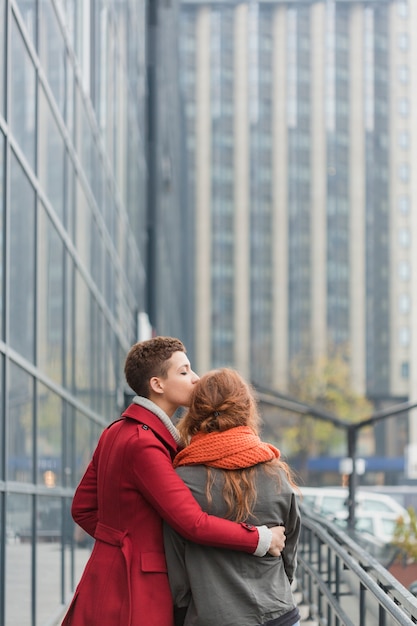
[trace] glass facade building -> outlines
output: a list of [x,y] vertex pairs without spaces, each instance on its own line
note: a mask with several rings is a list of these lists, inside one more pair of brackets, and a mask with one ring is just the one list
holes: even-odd
[[143,335],[142,319],[149,317],[154,332],[179,336],[186,342],[193,314],[186,302],[186,278],[192,266],[187,251],[190,222],[187,212],[185,184],[180,175],[181,133],[181,107],[177,92],[176,55],[172,54],[177,5],[133,0],[0,0],[0,533],[0,623],[10,626],[31,626],[57,623],[73,592],[89,550],[88,540],[74,526],[69,513],[73,491],[86,467],[101,430],[119,415],[124,406],[124,358],[131,344]]

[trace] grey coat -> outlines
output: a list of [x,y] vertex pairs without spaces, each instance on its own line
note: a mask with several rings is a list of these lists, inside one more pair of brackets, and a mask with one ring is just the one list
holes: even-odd
[[[283,472],[277,468],[272,475],[270,470],[266,473],[260,464],[256,470],[257,498],[253,517],[247,521],[256,525],[284,525],[286,529],[286,545],[281,557],[266,556],[261,559],[245,553],[202,546],[185,540],[168,526],[164,527],[164,537],[169,579],[175,606],[179,608],[189,606],[183,626],[256,626],[288,613],[295,605],[290,586],[296,567],[296,555],[300,526],[300,516],[295,495]],[[227,509],[222,497],[223,477],[219,470],[211,469],[215,479],[211,492],[213,500],[209,508],[206,496],[206,485],[207,469],[203,466],[183,466],[176,470],[188,486],[203,509],[214,515],[225,517]]]

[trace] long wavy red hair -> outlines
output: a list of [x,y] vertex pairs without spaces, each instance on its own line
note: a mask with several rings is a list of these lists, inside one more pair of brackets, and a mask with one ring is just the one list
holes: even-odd
[[[187,413],[178,422],[177,427],[186,443],[196,434],[202,432],[207,433],[216,431],[220,432],[239,426],[249,426],[258,436],[261,421],[253,391],[251,387],[238,372],[230,368],[222,368],[205,373],[194,386],[190,403]],[[227,517],[236,521],[245,521],[252,512],[256,499],[255,466],[238,470],[221,470],[224,476],[223,496],[228,507]],[[283,470],[293,488],[297,489],[292,473],[288,465],[279,458],[262,464],[264,471],[270,471],[277,466]],[[211,492],[214,476],[208,466],[207,489],[207,497],[210,504],[212,499]]]

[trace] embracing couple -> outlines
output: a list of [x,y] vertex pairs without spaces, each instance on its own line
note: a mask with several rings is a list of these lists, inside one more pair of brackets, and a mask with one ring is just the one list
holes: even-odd
[[[291,592],[291,583],[295,572],[300,519],[292,476],[278,449],[259,439],[259,415],[251,388],[236,371],[228,368],[210,371],[201,378],[193,372],[182,341],[169,337],[157,337],[132,345],[125,362],[126,381],[137,395],[119,419],[104,430],[89,465],[74,495],[72,513],[74,520],[96,541],[62,626],[295,626],[299,624],[299,614]],[[189,408],[175,427],[171,419],[179,407]]]

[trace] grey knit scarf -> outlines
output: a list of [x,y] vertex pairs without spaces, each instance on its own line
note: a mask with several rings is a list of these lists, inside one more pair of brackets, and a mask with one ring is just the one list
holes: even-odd
[[153,402],[147,398],[140,396],[136,396],[132,399],[134,403],[150,411],[157,416],[167,429],[174,439],[178,446],[183,447],[183,442],[180,434],[166,413],[157,405]]

